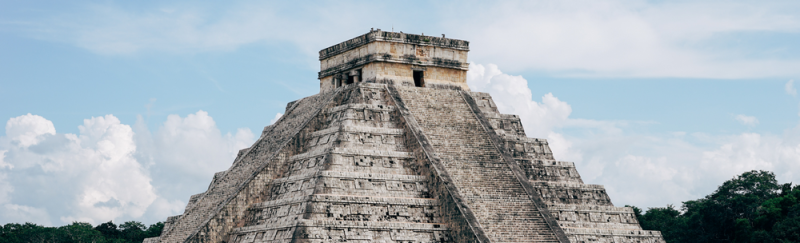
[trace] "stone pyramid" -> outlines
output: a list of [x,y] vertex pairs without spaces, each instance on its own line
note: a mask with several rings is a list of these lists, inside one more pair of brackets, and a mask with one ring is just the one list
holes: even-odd
[[215,174],[207,191],[192,196],[182,215],[168,217],[161,237],[149,238],[144,242],[225,242],[229,243],[278,242],[567,242],[664,242],[659,232],[642,230],[630,208],[613,206],[602,185],[584,185],[573,163],[555,160],[545,139],[527,138],[517,115],[500,114],[487,93],[470,92],[466,84],[468,41],[382,31],[378,29],[321,51],[320,93],[289,103],[283,116],[276,123],[265,128],[260,138],[249,148],[241,150],[229,169]]

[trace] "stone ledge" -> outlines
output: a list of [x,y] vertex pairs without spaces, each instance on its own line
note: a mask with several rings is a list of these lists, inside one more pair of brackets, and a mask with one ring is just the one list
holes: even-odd
[[314,194],[311,199],[312,202],[326,202],[339,203],[362,204],[389,205],[406,205],[429,206],[439,206],[439,200],[428,198],[413,198],[391,197],[364,196],[344,195],[320,194]]
[[343,126],[329,128],[311,133],[311,137],[316,137],[334,133],[339,132],[345,132],[354,133],[356,132],[361,133],[380,134],[395,135],[399,135],[403,134],[403,129],[389,128],[363,126],[341,125]]
[[382,180],[398,181],[415,182],[420,182],[427,181],[427,177],[423,176],[409,175],[383,174],[350,172],[343,171],[323,171],[320,173],[320,177],[341,178],[365,179]]
[[[289,158],[288,160],[289,162],[293,162],[298,160],[302,160],[323,156],[331,153],[330,150],[330,146],[317,146],[312,149],[303,153],[294,155]],[[330,144],[330,141],[329,143],[326,144]]]
[[600,235],[607,236],[605,235],[616,236],[630,236],[634,237],[637,236],[646,237],[657,236],[661,237],[661,233],[659,231],[641,230],[622,230],[600,229],[579,228],[575,228],[563,227],[565,233],[573,235]]
[[411,44],[433,46],[469,51],[469,42],[462,40],[446,38],[394,32],[376,30],[329,47],[319,51],[319,60],[323,60],[328,58],[376,41],[380,41]]
[[327,113],[334,113],[349,109],[353,109],[362,110],[367,109],[375,111],[394,111],[396,107],[386,105],[366,104],[345,104],[347,105],[342,105],[333,107],[329,109],[328,109]]
[[630,214],[634,213],[632,208],[626,207],[607,206],[593,205],[578,205],[556,204],[549,204],[548,207],[551,211],[565,211],[588,212],[616,213],[626,214]]
[[331,154],[353,155],[358,156],[362,156],[385,157],[408,158],[414,158],[413,153],[409,152],[389,151],[370,150],[362,149],[335,148],[331,152]]
[[274,200],[258,203],[253,204],[248,208],[252,209],[255,209],[266,208],[285,205],[300,203],[308,201],[310,196],[306,195],[302,195],[304,196],[297,196],[293,197]]
[[579,189],[600,190],[605,190],[604,185],[588,184],[579,183],[573,182],[562,182],[540,181],[531,181],[532,184],[537,187],[558,188],[575,188]]
[[577,228],[596,229],[619,230],[642,230],[638,223],[639,222],[632,223],[610,222],[583,222],[569,221],[559,220],[560,226],[566,228]]
[[231,234],[238,234],[270,230],[287,229],[298,227],[323,227],[335,229],[359,229],[382,230],[407,230],[430,231],[448,231],[446,224],[423,223],[401,222],[370,222],[348,221],[309,220],[303,219],[298,219],[296,225],[288,225],[273,227],[269,227],[265,225],[246,226],[233,229]]
[[450,60],[438,58],[430,58],[430,61],[421,61],[415,56],[407,56],[409,55],[400,56],[392,55],[388,53],[376,53],[353,59],[345,63],[330,67],[318,72],[318,79],[320,79],[348,70],[374,62],[395,63],[413,65],[417,66],[436,67],[456,69],[466,71],[470,68],[468,63],[462,63],[456,60]]

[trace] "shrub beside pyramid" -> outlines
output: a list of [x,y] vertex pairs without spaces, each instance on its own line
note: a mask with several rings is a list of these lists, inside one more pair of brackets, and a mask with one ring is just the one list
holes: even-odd
[[630,208],[614,207],[602,186],[584,184],[573,163],[555,160],[545,139],[527,138],[517,115],[500,114],[488,93],[469,92],[466,81],[468,41],[383,31],[379,29],[320,51],[320,93],[289,103],[285,113],[276,123],[265,128],[260,138],[249,148],[241,150],[229,169],[215,174],[207,191],[192,196],[183,214],[168,218],[161,236],[145,239],[145,243],[164,242],[225,242],[229,243],[272,242],[555,242],[665,242],[659,232],[642,230]]

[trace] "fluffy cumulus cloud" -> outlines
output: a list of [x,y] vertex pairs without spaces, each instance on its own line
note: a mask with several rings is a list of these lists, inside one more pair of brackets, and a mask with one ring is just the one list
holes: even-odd
[[97,222],[124,216],[133,217],[140,217],[156,197],[147,172],[133,157],[136,148],[131,127],[123,124],[114,116],[95,117],[85,120],[83,125],[79,126],[80,134],[57,134],[52,122],[40,116],[28,114],[7,121],[3,163],[8,165],[2,172],[4,176],[5,192],[3,210],[6,220],[23,222],[32,219],[43,220],[47,223],[79,221]]
[[42,135],[48,134],[53,135],[55,134],[55,128],[53,123],[39,116],[31,115],[30,113],[26,115],[13,118],[11,118],[7,123],[5,128],[7,136],[11,139],[12,142],[21,147],[26,147],[38,143],[43,137]]
[[[660,133],[648,133],[646,127],[650,123],[637,121],[605,121],[571,118],[571,107],[566,101],[562,101],[552,94],[547,94],[538,101],[533,99],[530,88],[523,77],[505,74],[494,65],[471,64],[468,74],[468,84],[473,91],[490,92],[501,113],[519,114],[528,136],[547,138],[557,160],[574,161],[585,183],[604,185],[616,206],[628,204],[643,207],[653,207],[671,204],[679,205],[683,201],[699,198],[710,193],[723,182],[742,172],[752,170],[765,170],[774,171],[781,182],[797,182],[800,178],[800,127],[789,130],[782,136],[753,133],[746,133],[729,135],[689,134],[684,132]],[[754,117],[740,115],[735,118],[746,125],[755,125],[759,121]]]
[[[6,136],[0,138],[0,219],[0,223],[15,222],[32,222],[48,225],[63,225],[77,220],[95,224],[110,220],[136,220],[150,222],[161,220],[167,216],[180,213],[189,195],[200,192],[205,188],[184,187],[187,191],[173,190],[170,178],[175,178],[177,186],[183,185],[180,178],[203,178],[207,181],[215,169],[223,169],[230,164],[238,149],[249,145],[253,140],[253,136],[248,129],[241,129],[235,134],[221,134],[207,113],[201,111],[183,118],[176,115],[171,116],[158,131],[152,134],[139,124],[135,125],[138,131],[111,115],[86,119],[79,127],[79,134],[57,133],[52,122],[43,117],[29,114],[9,119],[6,124]],[[172,170],[169,176],[163,175],[166,170]]]
[[[141,162],[147,165],[160,195],[163,195],[163,206],[184,204],[190,195],[205,191],[214,173],[228,169],[239,150],[250,146],[254,140],[254,135],[248,128],[239,128],[235,134],[228,133],[224,134],[218,129],[214,120],[204,110],[183,117],[176,115],[169,115],[164,123],[153,134],[146,128],[141,120],[134,126],[137,134],[137,144],[141,151],[135,155]],[[171,212],[175,215],[181,211]]]
[[562,125],[567,119],[569,115],[572,111],[570,106],[565,102],[561,101],[550,93],[543,96],[541,102],[533,101],[531,91],[526,80],[521,76],[514,76],[505,74],[498,69],[497,65],[492,64],[484,65],[472,63],[468,73],[467,82],[471,89],[492,94],[499,110],[504,113],[519,115],[523,122],[527,135],[537,137],[546,137],[554,127]]

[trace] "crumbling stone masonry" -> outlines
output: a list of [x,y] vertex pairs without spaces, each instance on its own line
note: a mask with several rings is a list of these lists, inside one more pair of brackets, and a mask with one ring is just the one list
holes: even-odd
[[288,104],[284,115],[273,125],[267,126],[256,143],[240,152],[229,169],[215,174],[207,191],[192,196],[182,215],[168,217],[162,236],[146,239],[145,243],[166,242],[216,242],[239,243],[264,242],[358,242],[600,242],[655,243],[664,242],[659,232],[642,230],[630,208],[614,207],[602,186],[584,184],[573,163],[555,160],[545,139],[527,138],[518,116],[499,113],[491,97],[485,93],[470,92],[466,84],[468,41],[376,30],[320,51],[320,93]]

